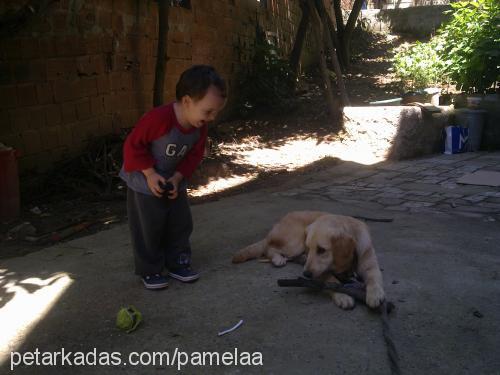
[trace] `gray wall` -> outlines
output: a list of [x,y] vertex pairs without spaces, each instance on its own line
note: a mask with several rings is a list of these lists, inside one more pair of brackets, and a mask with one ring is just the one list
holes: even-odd
[[448,5],[433,5],[431,6],[422,6],[406,8],[392,9],[373,9],[363,10],[360,18],[367,26],[369,30],[377,32],[387,32],[411,34],[417,37],[427,37],[434,33],[441,23],[450,17],[443,12],[452,8]]

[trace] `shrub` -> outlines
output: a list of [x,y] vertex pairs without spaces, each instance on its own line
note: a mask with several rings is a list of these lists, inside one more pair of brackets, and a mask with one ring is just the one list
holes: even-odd
[[402,80],[405,85],[414,88],[422,88],[431,84],[449,82],[455,83],[459,89],[470,92],[483,92],[499,80],[500,52],[500,2],[496,0],[472,0],[452,4],[451,19],[440,28],[435,36],[428,42],[424,43],[418,42],[410,48],[397,54],[392,62],[397,76]]
[[414,89],[422,89],[442,82],[445,65],[439,56],[438,51],[442,47],[440,38],[432,38],[428,43],[417,42],[412,46],[396,54],[393,60],[393,66],[397,77],[402,81],[405,88]]
[[499,79],[500,51],[500,2],[496,0],[476,0],[469,2],[460,2],[452,4],[452,19],[439,31],[438,36],[445,41],[443,48],[440,52],[440,57],[445,65],[446,73],[463,91],[483,92]]
[[250,112],[255,109],[259,108],[263,108],[279,110],[288,109],[289,100],[294,94],[295,83],[294,76],[290,68],[288,60],[279,57],[279,53],[277,47],[267,39],[262,31],[257,27],[257,35],[252,63],[249,71],[245,72],[244,77],[238,82],[240,102],[238,106],[242,112]]

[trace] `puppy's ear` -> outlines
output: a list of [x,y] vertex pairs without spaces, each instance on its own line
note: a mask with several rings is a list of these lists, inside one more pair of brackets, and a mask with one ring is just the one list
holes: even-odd
[[343,235],[338,236],[332,236],[331,240],[332,246],[334,268],[336,272],[340,273],[349,271],[353,269],[357,243],[352,237]]

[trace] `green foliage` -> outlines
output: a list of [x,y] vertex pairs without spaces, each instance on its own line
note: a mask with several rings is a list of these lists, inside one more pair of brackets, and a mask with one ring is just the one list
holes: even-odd
[[440,38],[432,38],[428,43],[417,42],[412,46],[396,54],[393,61],[393,65],[397,77],[402,81],[405,88],[414,89],[422,89],[438,83],[442,82],[445,65],[440,58],[438,52],[442,47],[442,42]]
[[500,2],[496,0],[477,0],[469,2],[460,2],[452,4],[452,19],[437,33],[445,42],[440,55],[446,66],[446,74],[465,91],[483,92],[498,79],[498,71],[500,63]]
[[257,37],[254,51],[254,55],[250,69],[239,82],[240,111],[249,112],[255,109],[270,108],[281,110],[289,109],[290,98],[294,95],[295,81],[288,60],[280,58],[277,48],[272,42],[268,40],[260,29],[257,29]]
[[410,48],[397,54],[393,61],[396,74],[407,87],[420,88],[436,83],[453,82],[462,90],[470,92],[483,92],[499,79],[500,53],[500,2],[496,0],[471,0],[452,4],[451,19],[440,28],[435,36],[427,43],[418,42]]

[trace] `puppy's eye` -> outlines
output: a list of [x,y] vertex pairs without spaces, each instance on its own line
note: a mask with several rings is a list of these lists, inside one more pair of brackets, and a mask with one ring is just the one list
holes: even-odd
[[318,246],[317,249],[317,254],[321,254],[320,255],[326,252],[325,248],[321,247]]

